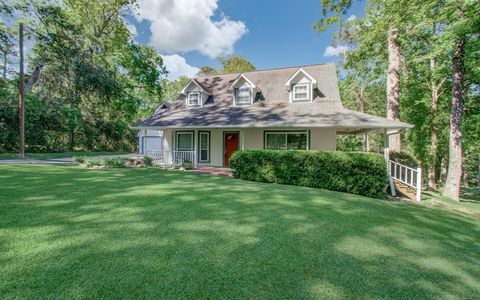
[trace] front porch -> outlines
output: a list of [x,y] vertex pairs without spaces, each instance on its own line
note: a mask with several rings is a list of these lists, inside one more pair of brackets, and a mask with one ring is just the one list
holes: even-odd
[[196,167],[208,166],[221,167],[228,167],[231,155],[238,150],[260,150],[264,149],[281,150],[313,150],[336,151],[336,128],[330,128],[217,128],[163,129],[163,148],[145,153],[153,158],[156,164],[167,165],[178,165],[185,161],[191,162]]

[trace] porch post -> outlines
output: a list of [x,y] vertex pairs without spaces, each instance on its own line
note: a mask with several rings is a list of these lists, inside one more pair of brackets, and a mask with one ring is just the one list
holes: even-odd
[[384,157],[387,162],[387,166],[388,168],[389,152],[389,139],[387,129],[384,129]]
[[417,177],[416,188],[417,186],[416,195],[416,200],[417,202],[421,201],[421,197],[422,183],[422,170],[419,166],[417,169]]
[[396,197],[397,196],[396,193],[395,188],[392,177],[391,178],[390,172],[389,153],[389,138],[388,134],[387,129],[384,129],[384,157],[386,162],[386,166],[387,170],[389,183],[392,197]]
[[195,168],[197,167],[198,157],[197,159],[198,147],[199,141],[198,130],[194,130],[194,135],[193,139],[194,143],[193,163],[193,164]]

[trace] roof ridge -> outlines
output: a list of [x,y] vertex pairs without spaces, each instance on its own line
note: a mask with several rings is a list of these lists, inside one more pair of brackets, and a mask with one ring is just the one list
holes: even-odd
[[281,70],[288,69],[299,69],[305,67],[317,66],[326,65],[333,65],[335,64],[330,62],[328,63],[324,63],[310,64],[294,66],[282,67],[273,68],[250,71],[240,73],[236,72],[221,74],[216,74],[199,76],[193,77],[196,78],[201,78],[217,76],[238,75],[238,76],[242,74],[255,73],[269,71]]

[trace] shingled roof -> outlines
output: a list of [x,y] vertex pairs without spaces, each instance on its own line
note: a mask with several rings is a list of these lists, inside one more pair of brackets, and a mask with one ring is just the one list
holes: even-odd
[[[231,74],[194,77],[195,81],[211,94],[203,106],[198,108],[186,108],[186,95],[180,95],[174,103],[168,109],[156,113],[152,116],[135,124],[133,128],[209,128],[282,127],[335,127],[339,131],[358,132],[372,130],[381,128],[392,129],[408,128],[413,126],[408,124],[350,110],[344,108],[341,102],[337,79],[335,64],[320,64],[306,66],[254,71],[242,73],[245,77],[253,83],[260,92],[256,95],[254,104],[246,106],[234,106],[233,101],[234,93],[230,86],[241,74]],[[289,103],[289,92],[285,86],[285,82],[301,68],[317,81],[317,87],[314,91],[314,101],[307,103]]]

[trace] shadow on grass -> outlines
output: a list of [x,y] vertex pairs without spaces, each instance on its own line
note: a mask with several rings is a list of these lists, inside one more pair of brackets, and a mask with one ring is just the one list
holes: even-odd
[[146,169],[125,170],[88,170],[62,166],[1,166],[0,171],[0,242],[0,298],[60,297],[77,298],[111,297],[134,298],[320,298],[477,298],[480,294],[480,270],[479,219],[455,213],[402,203],[395,203],[340,193],[297,187],[247,182],[229,178]]
[[461,201],[465,202],[469,202],[477,204],[480,204],[480,189],[478,188],[470,188],[462,187],[461,200]]

